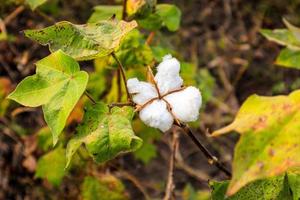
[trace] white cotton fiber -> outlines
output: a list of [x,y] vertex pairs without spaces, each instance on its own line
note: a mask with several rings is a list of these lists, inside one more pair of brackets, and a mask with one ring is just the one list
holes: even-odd
[[188,87],[182,91],[173,93],[166,96],[165,99],[166,100],[171,104],[172,110],[172,111],[176,117],[177,118],[181,121],[184,122],[189,122],[194,121],[198,119],[199,111],[200,108],[202,103],[202,99],[200,91],[196,88],[191,86],[189,87]]
[[145,107],[145,108],[140,111],[139,115],[141,120],[146,124],[151,127],[157,128],[164,132],[170,129],[173,123],[173,119],[172,115],[168,112],[166,104],[163,100],[155,100],[150,104]]
[[163,60],[157,67],[157,72],[155,76],[155,80],[158,86],[161,95],[163,95],[172,90],[178,89],[182,86],[183,82],[182,78],[179,76],[180,68],[180,64],[178,60],[170,55],[166,55],[163,59]]
[[133,102],[139,105],[142,105],[151,99],[157,97],[158,95],[155,88],[152,84],[146,82],[140,81],[136,78],[132,78],[127,81],[127,86],[129,93],[133,95]]

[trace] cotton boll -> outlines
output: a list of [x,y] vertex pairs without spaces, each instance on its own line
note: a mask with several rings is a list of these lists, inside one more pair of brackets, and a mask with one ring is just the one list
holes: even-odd
[[155,79],[161,95],[163,95],[172,90],[178,89],[182,86],[183,82],[182,78],[179,75],[180,68],[180,64],[178,60],[170,55],[166,55],[163,59],[163,60],[157,67],[157,72],[154,79]]
[[142,105],[151,99],[157,97],[158,95],[155,88],[152,84],[146,82],[140,81],[136,78],[132,78],[127,81],[127,86],[129,93],[133,95],[133,102],[134,102],[139,105]]
[[160,100],[155,100],[150,104],[148,105],[140,111],[139,115],[141,120],[146,124],[151,127],[157,128],[164,132],[171,128],[171,127],[173,123],[173,119],[172,115],[168,112],[166,103],[164,101]]
[[181,121],[184,122],[191,122],[197,120],[199,114],[199,110],[201,106],[202,102],[202,99],[200,91],[196,88],[191,86],[183,90],[182,91],[173,93],[166,96],[165,98],[170,104],[172,108],[172,111],[176,117],[177,118]]

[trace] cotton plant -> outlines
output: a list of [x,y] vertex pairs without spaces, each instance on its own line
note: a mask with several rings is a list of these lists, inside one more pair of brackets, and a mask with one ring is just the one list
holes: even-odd
[[183,80],[180,76],[180,64],[178,60],[170,55],[163,56],[163,60],[157,67],[157,72],[151,83],[137,80],[137,78],[132,78],[127,81],[127,87],[129,92],[132,96],[132,100],[136,105],[141,120],[146,124],[151,127],[157,128],[164,132],[170,129],[174,122],[178,124],[181,122],[191,122],[197,120],[199,115],[199,110],[202,103],[202,98],[201,93],[197,88],[192,86],[186,87],[183,86]]

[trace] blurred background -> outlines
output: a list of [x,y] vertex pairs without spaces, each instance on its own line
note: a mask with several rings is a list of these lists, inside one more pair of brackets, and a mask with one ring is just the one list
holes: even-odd
[[[170,135],[147,128],[139,121],[134,121],[134,128],[138,135],[144,139],[144,146],[138,152],[123,155],[103,165],[94,165],[83,153],[77,159],[75,166],[67,172],[61,170],[60,160],[52,154],[41,161],[41,157],[52,149],[51,135],[46,127],[41,108],[25,108],[5,98],[23,78],[34,73],[35,69],[34,63],[49,54],[49,49],[23,36],[22,30],[41,28],[63,20],[78,24],[86,23],[93,12],[93,7],[101,4],[108,5],[122,4],[117,0],[50,0],[34,12],[17,0],[0,0],[0,170],[0,199],[88,199],[88,193],[97,193],[100,189],[105,195],[97,199],[160,199],[163,195],[167,176],[170,153]],[[300,0],[257,0],[253,1],[241,0],[165,0],[158,3],[172,3],[179,7],[182,13],[180,30],[173,32],[163,29],[156,33],[152,43],[162,45],[186,63],[185,77],[193,76],[191,83],[196,84],[200,88],[204,98],[204,103],[199,120],[192,125],[197,136],[204,144],[230,168],[234,146],[239,136],[234,134],[216,139],[207,137],[208,133],[231,122],[243,101],[251,94],[269,95],[286,94],[300,87],[300,72],[274,66],[274,61],[281,48],[276,44],[268,41],[258,32],[262,28],[283,28],[283,17],[299,27],[300,23]],[[179,152],[176,158],[176,168],[174,173],[175,189],[175,199],[209,199],[209,191],[208,180],[223,180],[227,178],[214,167],[209,165],[206,159],[186,135],[181,134]],[[82,120],[84,99],[76,107],[68,121],[68,127],[65,131],[66,139],[72,136],[76,125]],[[108,93],[111,86],[110,80],[105,86],[95,75],[88,89],[100,98]],[[80,62],[83,68],[91,72],[97,70],[97,61]],[[99,176],[102,184],[93,185],[93,176]],[[50,173],[51,180],[44,179],[44,173]],[[46,169],[38,168],[38,162],[43,162]],[[90,180],[85,177],[90,175]],[[145,31],[145,35],[150,33]],[[62,156],[61,152],[56,152]]]

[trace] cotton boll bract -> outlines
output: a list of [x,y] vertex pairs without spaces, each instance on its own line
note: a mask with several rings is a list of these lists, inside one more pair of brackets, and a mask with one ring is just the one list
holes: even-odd
[[151,99],[157,97],[158,95],[156,90],[152,84],[146,82],[140,81],[136,78],[132,78],[127,81],[127,86],[129,93],[134,94],[133,97],[133,102],[134,102],[139,105],[142,105]]
[[182,78],[179,75],[180,68],[180,64],[178,60],[170,55],[166,55],[163,59],[163,60],[157,67],[157,72],[154,79],[156,82],[159,89],[161,95],[163,95],[170,91],[177,89],[178,89],[182,86],[183,82]]
[[165,98],[170,104],[172,108],[172,112],[173,112],[176,118],[183,122],[190,122],[194,121],[198,119],[199,112],[200,106],[201,108],[202,99],[200,91],[197,88],[190,86],[179,92],[177,92],[167,95]]
[[150,104],[148,105],[140,111],[139,115],[142,121],[146,124],[151,127],[157,128],[164,132],[170,129],[173,123],[173,119],[172,115],[168,112],[166,103],[162,100],[155,100]]

